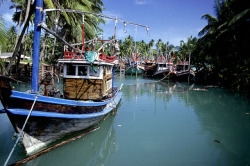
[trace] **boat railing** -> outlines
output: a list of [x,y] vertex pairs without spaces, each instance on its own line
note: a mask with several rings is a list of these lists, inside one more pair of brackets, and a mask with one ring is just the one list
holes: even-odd
[[73,52],[69,52],[65,51],[64,54],[64,59],[84,59],[84,55],[81,53]]

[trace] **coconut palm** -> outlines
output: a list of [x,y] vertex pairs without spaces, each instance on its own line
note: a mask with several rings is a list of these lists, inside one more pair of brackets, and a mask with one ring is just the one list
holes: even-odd
[[13,47],[15,44],[15,42],[17,34],[15,26],[12,26],[8,29],[7,34],[8,34],[6,42],[6,47],[5,51],[7,52],[11,52],[13,51]]
[[3,18],[0,16],[0,53],[1,51],[6,45],[6,41],[7,37],[5,29],[4,22]]
[[160,54],[162,50],[162,46],[163,42],[162,44],[162,39],[158,39],[157,44],[156,42],[156,47],[159,54]]
[[249,64],[250,64],[248,55],[250,54],[250,50],[246,48],[248,48],[250,37],[250,31],[249,33],[250,26],[249,22],[250,16],[250,4],[248,1],[234,0],[225,0],[221,1],[217,0],[215,8],[215,16],[208,15],[204,15],[203,18],[207,19],[208,23],[202,30],[199,34],[201,37],[198,42],[195,50],[193,53],[193,59],[198,67],[197,68],[203,69],[207,76],[209,73],[214,79],[210,79],[225,86],[236,89],[243,89],[247,92],[249,92],[248,88],[250,80],[249,71]]

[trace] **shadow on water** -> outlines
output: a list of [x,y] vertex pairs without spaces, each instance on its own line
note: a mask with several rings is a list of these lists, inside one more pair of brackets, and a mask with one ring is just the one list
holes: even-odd
[[209,146],[215,146],[221,150],[220,161],[222,165],[245,165],[250,164],[250,125],[250,106],[249,102],[238,96],[226,90],[218,88],[211,88],[207,93],[201,94],[198,92],[192,92],[192,95],[189,96],[189,101],[194,107],[194,111],[198,118],[203,128],[200,132],[203,133],[210,133],[210,139]]

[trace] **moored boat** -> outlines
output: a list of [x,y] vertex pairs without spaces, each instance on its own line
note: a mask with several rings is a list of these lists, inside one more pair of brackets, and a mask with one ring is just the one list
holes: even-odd
[[174,68],[173,69],[172,71],[171,69],[170,78],[174,80],[185,81],[191,80],[194,76],[194,71],[193,73],[191,69],[190,71],[190,67],[188,62],[181,62],[177,64],[176,64]]
[[167,76],[168,75],[169,75],[171,69],[173,64],[172,62],[157,62],[156,66],[156,70],[153,75],[153,77],[163,78]]
[[59,62],[64,64],[63,83],[63,95],[58,94],[58,90],[53,86],[49,89],[48,86],[52,83],[47,79],[39,82],[45,84],[46,89],[44,94],[37,94],[22,92],[11,90],[11,86],[2,77],[2,83],[1,92],[5,91],[5,93],[0,96],[5,96],[2,100],[5,110],[16,132],[20,133],[25,120],[29,113],[31,108],[33,108],[32,112],[23,133],[22,141],[27,153],[31,153],[45,146],[53,141],[71,133],[89,128],[99,122],[102,118],[116,107],[121,98],[120,88],[113,87],[113,64],[108,62],[95,60],[93,63],[85,59],[73,57],[72,59],[67,57],[68,52],[65,52],[65,59],[60,59]]
[[[98,14],[86,12],[66,9],[46,9],[43,13],[54,11],[69,12],[75,12],[83,15],[83,37],[82,50],[76,49],[54,33],[41,23],[41,18],[46,18],[41,12],[43,0],[36,0],[36,12],[34,37],[32,75],[31,91],[25,92],[19,92],[12,89],[10,84],[6,77],[0,77],[0,98],[4,107],[4,110],[7,114],[18,136],[16,143],[21,139],[27,153],[29,154],[41,149],[50,143],[74,132],[84,130],[96,124],[115,108],[121,99],[122,94],[120,91],[122,87],[114,87],[114,73],[115,55],[111,57],[101,53],[100,50],[105,44],[101,46],[97,51],[85,51],[84,43],[84,14]],[[61,93],[55,84],[55,73],[47,73],[39,80],[39,55],[41,28],[45,29],[48,32],[57,37],[67,45],[64,51],[64,58],[57,61],[63,65],[63,93]],[[116,39],[111,40],[107,40],[107,43],[117,45]],[[40,92],[39,87],[43,87],[43,93]],[[103,15],[97,15],[102,17],[111,18]],[[117,21],[118,18],[112,18]],[[9,157],[6,162],[7,165]],[[123,20],[118,21],[125,22]]]
[[125,73],[127,75],[141,75],[143,74],[145,69],[143,64],[142,63],[141,59],[137,53],[136,55],[132,55],[132,57],[133,58],[129,59],[129,66],[127,66]]

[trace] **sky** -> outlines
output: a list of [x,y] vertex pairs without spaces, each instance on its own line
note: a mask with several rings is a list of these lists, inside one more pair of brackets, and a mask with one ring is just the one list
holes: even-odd
[[[180,41],[183,40],[186,42],[188,37],[192,36],[197,37],[199,32],[207,23],[207,21],[201,19],[202,15],[207,14],[214,15],[214,9],[215,0],[102,0],[104,7],[103,14],[108,16],[135,23],[149,26],[149,30],[150,36],[147,35],[146,28],[127,24],[126,28],[128,32],[124,33],[124,26],[122,22],[117,22],[117,29],[116,33],[118,39],[123,39],[129,35],[130,35],[137,41],[143,40],[147,43],[152,39],[156,41],[160,39],[165,43],[168,42],[176,46],[180,45]],[[6,0],[0,5],[0,15],[4,18],[6,26],[8,27],[12,25],[16,25],[12,22],[12,15],[15,9],[9,9],[10,1]],[[105,20],[107,21],[105,25],[101,25],[101,28],[104,30],[103,35],[104,39],[114,35],[115,20]]]

